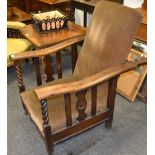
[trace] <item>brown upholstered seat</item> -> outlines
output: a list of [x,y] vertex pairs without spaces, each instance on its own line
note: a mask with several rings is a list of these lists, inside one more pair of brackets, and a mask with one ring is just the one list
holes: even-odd
[[[48,101],[48,106],[49,118],[52,130],[54,132],[64,129],[66,127],[65,110],[64,98],[65,97],[62,95],[57,96],[48,98],[47,103]],[[38,127],[42,134],[43,134],[43,129],[42,124],[43,122],[41,112],[41,106],[33,90],[29,90],[22,93],[21,94],[22,99],[27,108],[29,112],[31,117]],[[99,87],[97,88],[103,91],[98,91],[102,93],[98,93],[98,102],[97,109],[98,113],[106,109],[106,103],[104,99],[106,98],[107,92],[106,93],[107,87],[107,85],[106,84]],[[76,81],[75,77],[73,76],[70,77],[61,79],[60,79],[47,83],[46,86],[49,86],[62,83],[66,83]],[[72,113],[73,123],[76,123],[77,121],[76,119],[78,115],[76,108],[76,105],[77,99],[75,95],[76,94],[72,94]],[[87,93],[86,97],[87,101],[87,108],[86,110],[87,116],[90,116],[90,111],[91,111],[90,107],[91,103],[90,89]],[[46,85],[43,85],[39,87],[42,87]],[[105,97],[103,97],[103,93],[104,95]]]

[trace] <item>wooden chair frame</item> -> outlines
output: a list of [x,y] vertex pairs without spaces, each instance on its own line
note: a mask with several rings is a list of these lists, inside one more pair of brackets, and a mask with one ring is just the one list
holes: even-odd
[[24,38],[21,33],[19,29],[9,28],[7,28],[7,38]]
[[[47,86],[40,88],[34,89],[35,94],[40,102],[42,114],[44,135],[42,136],[45,142],[48,154],[52,155],[53,149],[53,145],[59,142],[84,131],[105,121],[106,128],[110,129],[112,126],[113,117],[115,102],[117,80],[120,74],[133,69],[139,65],[143,65],[147,63],[143,60],[139,62],[127,62],[123,64],[109,68],[90,77],[83,79],[79,81],[61,84],[59,84],[52,86]],[[55,53],[55,54],[66,47],[76,44],[84,40],[84,36],[75,38],[65,41],[54,46],[48,48],[35,51],[31,51],[23,53],[9,56],[15,62],[16,66],[17,73],[18,85],[20,93],[26,90],[23,81],[22,73],[22,69],[20,63],[20,61],[26,58],[35,58],[33,59],[38,60],[38,57],[45,56]],[[47,104],[47,98],[51,96],[61,95],[59,94],[64,94],[66,122],[66,128],[63,130],[54,133],[53,134],[51,130],[51,126],[49,123]],[[104,82],[109,80],[109,85],[107,101],[107,109],[103,112],[97,115],[96,105],[97,107],[97,85]],[[79,123],[75,124],[72,124],[71,100],[71,95],[74,91],[77,95],[77,103],[76,108],[79,114],[78,119]],[[88,88],[91,89],[91,116],[88,118],[85,112],[86,106],[87,106],[87,102],[85,98],[86,92]],[[36,60],[36,69],[37,81],[40,81],[37,85],[41,85],[41,79],[39,64]],[[28,110],[22,101],[25,112],[29,115]]]
[[[7,28],[7,38],[23,38],[23,37],[19,29],[9,28]],[[11,62],[8,66],[7,64],[7,67],[10,67],[14,65],[13,61],[12,64]]]

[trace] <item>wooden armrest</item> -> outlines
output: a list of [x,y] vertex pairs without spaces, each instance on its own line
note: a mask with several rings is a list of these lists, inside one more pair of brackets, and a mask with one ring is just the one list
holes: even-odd
[[135,68],[140,65],[144,65],[146,64],[146,60],[143,60],[139,62],[127,62],[123,64],[109,68],[103,71],[89,77],[75,82],[60,84],[58,84],[54,86],[46,86],[42,88],[33,89],[39,101],[40,100],[41,100],[51,96],[55,96],[56,95],[70,93],[79,91],[93,86],[97,84],[108,80],[123,73],[131,70]]
[[80,37],[70,39],[63,42],[47,48],[39,50],[32,51],[28,51],[23,53],[21,53],[10,55],[10,59],[13,61],[21,60],[27,58],[31,58],[43,56],[48,55],[53,53],[57,53],[56,52],[65,48],[72,45],[73,44],[83,41],[85,37],[85,35],[81,35],[83,36],[78,36]]

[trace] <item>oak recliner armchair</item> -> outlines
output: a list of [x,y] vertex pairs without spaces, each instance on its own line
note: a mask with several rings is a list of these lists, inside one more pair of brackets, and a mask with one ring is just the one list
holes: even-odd
[[[117,81],[120,74],[133,69],[139,65],[146,64],[146,61],[141,60],[140,62],[127,62],[127,57],[131,47],[135,35],[142,20],[142,16],[138,11],[121,5],[116,3],[104,1],[100,1],[95,8],[90,26],[87,31],[85,38],[83,36],[65,41],[64,42],[48,48],[10,56],[11,60],[15,62],[16,66],[20,93],[23,106],[26,112],[39,130],[45,142],[48,154],[51,155],[53,151],[53,145],[63,140],[88,129],[104,121],[107,128],[111,128],[113,119]],[[76,65],[72,76],[48,82],[44,86],[42,83],[40,74],[38,57],[45,57],[73,44],[77,43],[85,39],[82,48],[78,57]],[[37,82],[39,86],[30,90],[26,90],[23,82],[21,64],[20,66],[20,60],[27,58],[33,58],[37,69]]]

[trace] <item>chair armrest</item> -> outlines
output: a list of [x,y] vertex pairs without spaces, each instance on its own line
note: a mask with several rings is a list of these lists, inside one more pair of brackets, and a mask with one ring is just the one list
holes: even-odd
[[78,36],[80,37],[70,39],[63,42],[47,48],[39,50],[31,51],[29,51],[22,53],[10,55],[10,59],[13,61],[21,60],[27,58],[31,58],[43,56],[53,54],[51,53],[56,53],[56,52],[65,48],[72,45],[73,44],[83,41],[85,37],[83,34],[82,36]]
[[143,61],[135,62],[127,62],[123,64],[118,65],[113,67],[111,67],[103,71],[89,77],[75,82],[60,84],[58,84],[54,86],[46,86],[42,88],[33,89],[39,101],[40,100],[47,98],[51,96],[55,96],[56,95],[70,93],[75,92],[89,88],[93,86],[102,82],[107,81],[112,78],[117,76],[123,73],[131,70],[136,68],[136,67],[140,65],[144,65],[147,63],[146,60],[141,60]]

